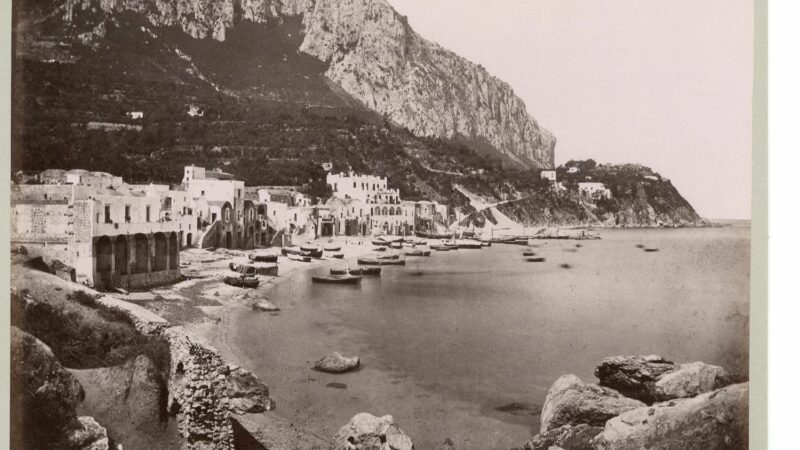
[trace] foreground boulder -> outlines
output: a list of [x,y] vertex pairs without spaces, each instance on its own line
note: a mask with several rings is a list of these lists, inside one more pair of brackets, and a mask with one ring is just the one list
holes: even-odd
[[662,375],[672,372],[679,368],[676,364],[657,355],[647,356],[618,356],[606,358],[596,368],[594,374],[598,379],[601,386],[612,388],[627,397],[637,399],[649,404],[657,400],[655,384]]
[[387,447],[396,450],[410,450],[414,449],[411,439],[399,428],[390,414],[379,418],[368,413],[359,413],[337,432],[330,446],[330,450],[381,450]]
[[681,364],[676,371],[662,374],[655,384],[655,396],[658,401],[662,401],[679,398],[687,398],[692,397],[721,388],[729,384],[730,376],[724,368],[699,362]]
[[692,398],[669,401],[629,411],[607,422],[603,432],[593,440],[595,448],[603,450],[629,450],[651,448],[657,448],[661,450],[732,450],[748,448],[748,401],[749,387],[748,382],[731,386]]
[[86,450],[108,450],[111,448],[106,429],[96,422],[94,418],[87,416],[77,418],[80,426],[69,431],[67,435],[68,448]]
[[596,426],[603,426],[607,420],[624,412],[645,406],[645,404],[637,400],[625,397],[614,390],[583,382],[579,377],[570,374],[562,376],[553,384],[548,392],[542,410],[541,418],[540,433],[545,433],[553,429],[566,425],[586,424]]
[[10,335],[11,343],[11,410],[19,413],[12,416],[11,430],[12,448],[37,448],[42,445],[63,442],[69,429],[79,427],[75,408],[84,398],[85,394],[78,380],[59,364],[49,347],[35,337],[12,326]]
[[224,394],[228,400],[228,407],[230,411],[241,414],[248,413],[259,413],[275,409],[275,403],[269,398],[269,387],[261,381],[249,371],[237,367],[226,375],[220,373],[219,378],[225,377]]
[[350,357],[352,358],[345,357],[337,352],[332,353],[315,362],[314,367],[317,370],[330,373],[341,373],[353,370],[359,366],[360,361],[358,357]]
[[569,425],[565,425],[539,434],[535,436],[524,445],[524,450],[549,450],[553,448],[563,448],[571,450],[593,450],[592,439],[603,431],[603,427],[580,424],[575,426]]

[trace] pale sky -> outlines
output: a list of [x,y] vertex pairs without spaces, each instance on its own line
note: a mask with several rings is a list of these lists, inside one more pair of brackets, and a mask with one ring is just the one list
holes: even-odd
[[557,165],[571,159],[592,158],[599,162],[637,162],[649,166],[669,179],[702,216],[709,218],[750,218],[751,160],[751,118],[753,31],[753,0],[388,0],[410,23],[419,34],[487,68],[494,75],[506,81],[525,102],[532,116],[559,139],[555,151]]

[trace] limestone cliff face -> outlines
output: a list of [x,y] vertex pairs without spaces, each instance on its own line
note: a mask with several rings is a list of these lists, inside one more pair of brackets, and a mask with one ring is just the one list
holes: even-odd
[[521,164],[537,167],[552,167],[555,138],[529,115],[522,100],[518,98],[508,84],[492,76],[483,68],[421,37],[410,28],[404,17],[400,16],[385,0],[318,0],[306,21],[306,34],[301,50],[329,63],[327,76],[354,97],[364,102],[367,107],[387,116],[412,131],[415,135],[448,137],[488,143],[507,157]]
[[385,0],[69,0],[64,15],[69,19],[75,10],[87,10],[97,4],[105,12],[133,11],[144,15],[154,26],[176,26],[195,38],[210,38],[225,41],[226,30],[243,20],[262,23],[283,17],[303,15],[305,35],[299,50],[328,64],[326,76],[350,95],[364,103],[366,107],[384,115],[419,136],[435,136],[460,139],[483,148],[492,147],[510,160],[522,165],[534,167],[552,167],[555,138],[529,115],[523,101],[516,96],[508,84],[494,77],[483,68],[419,36]]

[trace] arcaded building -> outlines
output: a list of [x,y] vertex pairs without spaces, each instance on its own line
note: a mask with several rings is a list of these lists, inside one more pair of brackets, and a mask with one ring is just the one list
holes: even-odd
[[160,216],[162,201],[159,197],[132,193],[125,184],[111,187],[104,183],[92,185],[75,184],[21,185],[12,187],[11,204],[11,243],[15,246],[24,246],[29,256],[40,256],[46,262],[58,260],[74,269],[74,281],[98,288],[117,287],[128,289],[142,288],[177,281],[180,277],[180,249],[184,231],[180,221],[164,220]]

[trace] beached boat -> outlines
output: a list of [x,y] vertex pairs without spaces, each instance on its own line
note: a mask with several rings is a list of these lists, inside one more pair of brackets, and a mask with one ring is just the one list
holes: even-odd
[[660,250],[656,248],[645,248],[644,251],[647,252],[657,252]]
[[245,260],[245,262],[230,262],[229,267],[232,271],[239,272],[244,268],[247,271],[243,274],[250,276],[254,275],[277,276],[278,274],[278,263],[268,263],[254,262],[251,264]]
[[441,251],[445,251],[456,250],[458,247],[453,246],[445,244],[433,244],[429,246],[432,250]]
[[336,259],[344,259],[344,254],[342,253],[332,253],[328,255],[331,256],[329,257]]
[[330,274],[333,275],[344,275],[349,273],[351,272],[347,269],[337,269],[331,268],[330,270]]
[[363,268],[340,269],[330,269],[330,275],[344,275],[348,274],[352,275],[371,276],[376,276],[381,274],[381,267],[361,267]]
[[524,251],[522,254],[522,256],[527,257],[531,257],[536,255],[536,253],[532,251]]
[[390,248],[395,249],[401,249],[403,248],[403,244],[400,242],[395,242],[390,244]]
[[341,246],[339,245],[327,245],[323,247],[323,250],[326,252],[340,252],[341,250]]
[[281,254],[284,256],[292,255],[293,254],[295,255],[310,256],[309,252],[304,251],[302,250],[298,247],[283,247],[281,250]]
[[374,251],[382,252],[387,250],[387,247],[385,246],[381,246],[377,247],[374,247],[373,250]]
[[255,273],[255,268],[252,266],[242,265],[237,268],[236,275],[225,276],[223,280],[226,284],[238,287],[247,288],[256,288],[259,284],[259,280]]
[[419,232],[415,232],[416,236],[421,238],[432,239],[449,239],[454,237],[456,233],[439,233]]
[[388,259],[386,260],[395,259],[399,259],[400,256],[397,254],[387,254],[383,255],[380,255],[376,256],[376,259],[382,259],[380,260]]
[[314,245],[300,245],[300,250],[306,253],[313,258],[317,258],[318,259],[322,257],[323,251],[322,247]]
[[306,255],[296,254],[291,253],[287,255],[288,258],[292,260],[304,262],[310,262],[311,260],[311,256]]
[[368,276],[378,276],[380,275],[382,270],[381,267],[363,267],[363,268],[356,269],[360,271],[361,275]]
[[376,266],[391,265],[405,265],[406,262],[405,259],[388,259],[366,258],[358,258],[357,263],[363,265],[372,265]]
[[250,254],[248,257],[249,260],[256,262],[273,263],[277,262],[278,256],[277,254]]
[[370,242],[374,245],[377,246],[388,246],[389,244],[390,243],[380,238],[378,239],[374,239]]
[[320,276],[312,276],[312,281],[316,283],[341,284],[355,284],[360,283],[362,277],[357,275],[346,274],[342,275]]
[[481,249],[483,246],[481,242],[476,240],[466,239],[460,239],[455,242],[459,249]]
[[403,253],[407,256],[414,256],[425,257],[430,256],[431,252],[430,250],[416,249],[410,249],[412,250],[407,250]]

